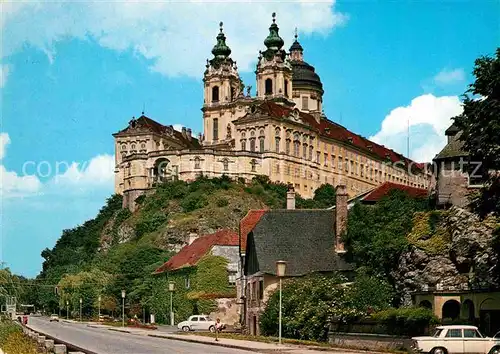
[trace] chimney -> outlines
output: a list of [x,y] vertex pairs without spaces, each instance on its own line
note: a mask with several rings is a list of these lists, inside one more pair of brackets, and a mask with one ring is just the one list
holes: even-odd
[[187,127],[182,127],[182,135],[185,139],[187,137],[186,128]]
[[187,128],[187,137],[190,141],[192,137],[192,132],[191,128]]
[[347,189],[345,185],[339,184],[336,188],[336,192],[335,225],[336,225],[335,232],[336,232],[335,236],[336,240],[335,245],[335,252],[344,252],[344,246],[341,240],[341,237],[344,232],[346,232],[347,226],[347,202],[348,198]]
[[287,209],[290,210],[295,209],[295,192],[293,186],[289,184],[287,194],[286,201],[287,205]]

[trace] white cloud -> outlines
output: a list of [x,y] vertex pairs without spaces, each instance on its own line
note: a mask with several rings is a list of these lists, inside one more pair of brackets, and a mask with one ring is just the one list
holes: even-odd
[[[103,187],[113,188],[115,160],[113,155],[102,154],[95,157],[86,162],[80,163],[73,162],[69,163],[61,162],[56,162],[52,164],[44,161],[43,163],[30,162],[24,166],[21,174],[6,169],[4,165],[0,164],[0,198],[10,198],[23,197],[32,195],[57,193],[62,191],[66,193],[73,191],[77,188],[80,190],[86,190]],[[6,153],[6,147],[11,141],[8,133],[0,133],[0,160],[3,159]],[[47,182],[43,183],[39,177],[48,178]]]
[[174,123],[173,128],[178,131],[182,131],[182,129],[183,125],[181,124],[175,124]]
[[344,24],[347,20],[347,16],[335,11],[335,0],[325,0],[313,2],[306,0],[297,0],[284,2],[264,2],[232,1],[209,2],[199,1],[186,2],[164,1],[160,2],[130,1],[75,2],[63,1],[52,2],[32,1],[8,5],[1,22],[4,33],[3,55],[8,56],[26,44],[34,45],[47,53],[51,61],[56,54],[54,48],[56,42],[66,38],[93,39],[104,47],[119,51],[130,50],[150,60],[152,69],[168,76],[187,75],[198,78],[204,70],[205,59],[211,57],[211,49],[215,43],[219,21],[223,21],[228,44],[232,50],[232,56],[238,63],[239,70],[246,71],[253,69],[251,65],[257,58],[259,49],[263,49],[263,42],[268,33],[268,28],[271,23],[271,13],[276,12],[281,35],[289,47],[293,38],[293,28],[297,27],[302,34],[320,33],[325,34],[335,27]]
[[6,149],[8,144],[10,144],[10,138],[8,134],[6,133],[0,133],[0,159],[1,161],[4,157],[6,153]]
[[451,69],[447,69],[445,68],[435,75],[433,79],[433,82],[438,85],[446,85],[463,82],[465,79],[465,73],[463,68]]
[[115,158],[111,155],[103,154],[105,155],[99,155],[93,158],[89,161],[81,164],[74,162],[69,165],[66,170],[55,177],[53,182],[57,185],[63,186],[70,185],[77,185],[82,188],[89,187],[94,187],[100,185],[112,185],[114,178]]
[[[41,183],[37,177],[33,176],[20,176],[15,172],[9,171],[0,163],[0,198],[20,197],[38,192],[41,187]],[[7,145],[11,142],[9,135],[6,133],[0,133],[0,161],[5,157]]]
[[3,165],[0,165],[0,198],[24,197],[31,194],[35,194],[41,190],[42,184],[39,179],[35,176],[20,176],[15,172],[11,171],[7,171]]
[[414,98],[408,106],[397,107],[390,112],[383,120],[381,130],[376,134],[370,138],[377,143],[382,144],[405,155],[407,151],[408,127],[410,132],[410,157],[415,160],[421,162],[430,162],[435,155],[443,148],[446,143],[446,139],[444,132],[452,123],[452,118],[462,113],[463,108],[458,96],[445,96],[437,97],[431,94],[426,94]]
[[7,79],[8,76],[10,72],[10,68],[9,66],[4,64],[0,64],[0,88],[2,88],[5,86]]

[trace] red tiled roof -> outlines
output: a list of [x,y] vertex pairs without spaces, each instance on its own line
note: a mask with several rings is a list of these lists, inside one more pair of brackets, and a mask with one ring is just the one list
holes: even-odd
[[202,236],[198,238],[189,245],[187,245],[154,272],[153,274],[159,274],[167,271],[171,271],[186,267],[193,266],[216,245],[225,246],[239,246],[239,237],[237,233],[231,230],[224,229],[212,234]]
[[[176,130],[171,126],[167,127],[144,115],[142,115],[134,121],[138,127],[145,128],[152,132],[160,135],[167,134],[169,129],[171,129],[173,136],[177,139],[184,145],[189,148],[200,148],[201,146],[198,140],[194,136],[189,139],[183,135],[183,133]],[[120,135],[127,134],[131,128],[129,126],[113,135]]]
[[240,233],[241,237],[240,242],[240,253],[244,253],[246,248],[247,236],[253,229],[257,224],[262,216],[266,213],[267,210],[261,209],[259,210],[250,210],[245,217],[241,219],[240,224]]
[[390,182],[386,182],[381,185],[373,190],[361,200],[364,202],[376,202],[388,194],[391,190],[398,190],[408,193],[411,197],[418,198],[423,198],[427,197],[428,193],[426,189],[419,188],[398,184]]
[[[418,169],[422,169],[423,165],[415,162],[392,150],[369,140],[350,131],[344,127],[327,119],[323,118],[318,122],[315,117],[307,113],[299,111],[300,118],[314,129],[318,131],[320,135],[343,142],[347,144],[351,144],[356,147],[385,161],[389,160],[394,163],[401,161],[406,165],[411,163]],[[280,118],[289,116],[293,109],[289,108],[271,101],[265,101],[258,107],[271,116]]]

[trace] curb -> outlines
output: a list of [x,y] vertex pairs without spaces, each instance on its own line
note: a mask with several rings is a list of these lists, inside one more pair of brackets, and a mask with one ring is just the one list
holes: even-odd
[[107,330],[118,332],[124,333],[128,333],[131,334],[131,331],[127,330],[123,330],[112,328],[107,328]]
[[183,338],[167,336],[163,336],[154,334],[148,334],[148,336],[153,337],[171,340],[175,340],[206,345],[218,346],[223,347],[234,349],[238,349],[243,350],[255,352],[270,351],[277,351],[284,350],[290,347],[283,348],[269,349],[264,349],[250,348],[245,346],[230,344],[223,343],[212,341],[208,342],[195,340],[196,339]]

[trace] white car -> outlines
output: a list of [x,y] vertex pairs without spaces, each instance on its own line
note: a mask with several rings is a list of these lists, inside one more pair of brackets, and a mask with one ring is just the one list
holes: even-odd
[[[188,320],[181,322],[177,325],[178,329],[179,329],[185,332],[194,331],[198,330],[199,331],[206,331],[215,332],[216,322],[210,318],[206,315],[195,315],[189,317]],[[221,328],[225,327],[222,323]]]
[[433,336],[419,337],[412,337],[412,350],[418,353],[445,354],[465,353],[484,354],[500,354],[500,338],[496,338],[500,333],[499,331],[493,338],[483,336],[475,326],[461,325],[437,326]]
[[52,314],[50,317],[49,321],[51,322],[55,321],[59,322],[59,318],[57,314]]

